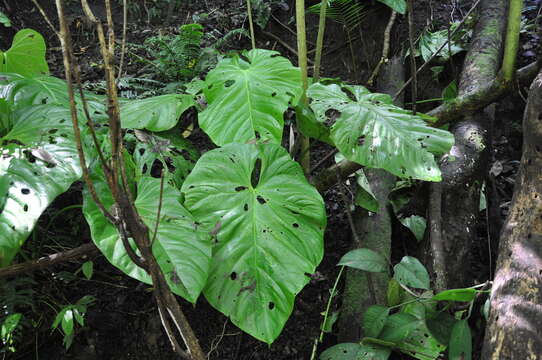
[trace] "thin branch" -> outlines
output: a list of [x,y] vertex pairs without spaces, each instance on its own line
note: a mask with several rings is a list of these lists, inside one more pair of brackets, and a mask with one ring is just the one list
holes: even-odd
[[92,243],[87,243],[76,248],[39,258],[39,259],[17,264],[2,268],[0,268],[0,279],[9,277],[18,276],[23,273],[31,272],[49,267],[53,265],[81,258],[81,259],[85,259],[99,252],[97,247]]
[[[122,73],[125,55],[126,49],[126,39],[128,15],[127,4],[127,0],[123,0],[123,25],[122,38],[121,51],[121,55],[117,80],[117,85],[122,75]],[[169,4],[173,4],[173,0],[169,2],[171,3]],[[168,19],[169,17],[170,13],[169,15],[168,13]]]
[[51,29],[56,35],[59,39],[60,37],[60,33],[56,29],[52,23],[50,19],[41,6],[37,1],[38,0],[32,0],[32,1],[34,5],[39,11],[46,22]]
[[[423,63],[417,71],[415,71],[413,75],[417,75],[427,66],[428,66],[431,62],[440,52],[443,49],[447,46],[448,40],[439,47],[425,63]],[[476,8],[481,0],[477,0],[465,16],[451,34],[451,38],[461,29],[465,22]],[[393,98],[394,102],[398,97],[406,88],[413,80],[413,76],[411,76],[397,92]],[[414,56],[414,54],[410,54],[410,56]]]
[[81,136],[73,88],[72,79],[73,58],[71,42],[71,38],[64,14],[63,1],[61,0],[56,0],[57,9],[59,18],[60,28],[60,40],[62,47],[65,72],[68,94],[70,102],[70,109],[75,140],[80,164],[83,174],[83,178],[94,201],[107,219],[113,223],[115,222],[115,218],[111,214],[105,207],[98,196],[92,181],[87,167]]
[[395,21],[397,13],[394,11],[392,11],[387,25],[384,32],[383,46],[382,55],[380,60],[375,68],[372,73],[367,83],[369,87],[371,87],[379,72],[382,65],[388,61],[389,52],[390,46],[390,38],[391,30]]
[[415,49],[414,46],[415,41],[414,37],[413,10],[413,0],[407,0],[408,14],[408,31],[410,54],[410,65],[412,82],[411,91],[412,111],[413,115],[416,115],[417,88],[417,78]]
[[151,241],[151,247],[154,242],[157,236],[157,234],[159,226],[161,210],[162,208],[164,184],[164,169],[162,169],[162,171],[160,185],[159,202],[157,211],[156,222],[153,237]]

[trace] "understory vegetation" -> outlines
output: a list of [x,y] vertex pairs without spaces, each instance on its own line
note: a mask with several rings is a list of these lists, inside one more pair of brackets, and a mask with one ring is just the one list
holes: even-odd
[[[237,1],[230,3],[163,1],[55,1],[56,9],[34,0],[27,4],[41,24],[38,32],[8,5],[0,11],[0,25],[10,37],[0,55],[0,352],[3,358],[121,358],[373,360],[400,359],[469,359],[542,358],[542,281],[539,268],[542,251],[542,128],[541,79],[539,62],[540,2],[478,0],[459,5],[436,1],[452,13],[444,22],[415,15],[419,9],[412,0]],[[113,301],[130,316],[156,320],[135,328],[154,345],[137,356],[100,348],[98,312],[114,320]],[[496,119],[496,103],[517,93],[526,98],[524,120],[508,123]],[[498,161],[498,145],[515,141],[515,161]],[[220,313],[221,334],[206,334],[207,313]],[[60,340],[53,356],[40,348],[44,336]],[[312,328],[294,328],[301,316],[314,319]],[[324,42],[339,36],[345,41],[339,49]],[[282,344],[299,335],[297,349]],[[307,287],[320,290],[306,299]],[[230,350],[226,337],[238,338]],[[129,288],[141,289],[134,300]],[[280,29],[281,37],[269,32],[269,28]]]

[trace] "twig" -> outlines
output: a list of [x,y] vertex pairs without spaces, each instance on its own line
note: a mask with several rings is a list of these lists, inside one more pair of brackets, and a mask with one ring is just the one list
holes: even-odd
[[[296,50],[276,35],[272,33],[265,31],[262,30],[261,33],[266,36],[269,37],[278,42],[285,48],[292,53],[297,56],[298,56],[298,51]],[[313,64],[314,64],[313,60],[307,59],[308,63]]]
[[319,190],[317,191],[323,192],[327,190],[337,182],[336,173],[339,172],[340,179],[345,179],[363,166],[360,164],[346,160],[344,160],[327,168],[322,171],[317,175],[312,178],[310,182]]
[[164,182],[164,169],[162,169],[162,171],[160,185],[159,202],[157,211],[156,222],[153,237],[151,241],[151,247],[154,242],[157,236],[157,234],[159,226],[161,209],[162,209],[163,196]]
[[58,37],[60,37],[60,35],[52,23],[50,19],[41,6],[37,1],[38,0],[32,0],[32,1],[34,5],[39,11],[46,22],[51,29],[56,35]]
[[[393,98],[394,102],[398,97],[406,88],[412,81],[414,75],[418,75],[440,52],[443,48],[447,46],[448,41],[444,42],[432,55],[428,60],[422,64],[418,70],[414,72],[414,73],[397,92]],[[471,14],[479,4],[481,0],[477,0],[473,5],[466,15],[454,30],[451,35],[452,38],[462,27]],[[411,52],[410,56],[415,56]]]
[[39,258],[39,259],[17,264],[2,268],[0,268],[0,279],[10,277],[17,276],[23,273],[31,272],[49,267],[53,265],[81,258],[83,259],[98,253],[98,248],[92,243],[87,243],[76,248]]
[[327,154],[319,160],[317,164],[316,164],[312,167],[311,172],[313,172],[321,166],[326,161],[333,156],[338,153],[338,149],[334,148]]
[[384,32],[383,46],[382,55],[380,60],[375,68],[372,73],[367,83],[370,88],[373,84],[374,80],[378,75],[380,69],[382,65],[388,61],[389,52],[390,44],[390,38],[391,30],[395,21],[397,15],[396,11],[392,11],[387,25]]
[[407,0],[408,14],[408,32],[410,52],[410,63],[412,83],[411,90],[412,111],[413,115],[416,115],[417,88],[417,81],[416,60],[414,44],[415,42],[414,38],[413,19],[413,0]]
[[[123,30],[122,35],[121,56],[119,66],[119,70],[117,80],[117,85],[122,76],[122,72],[123,68],[124,60],[126,49],[126,44],[127,22],[127,0],[123,0]],[[170,6],[174,3],[173,0],[170,1]],[[169,19],[170,14],[171,15],[168,10],[168,21]]]
[[343,273],[345,266],[343,265],[340,269],[335,281],[328,300],[324,314],[324,318],[322,322],[320,334],[318,338],[316,338],[314,342],[310,360],[316,359],[317,348],[319,343],[323,342],[324,331],[325,325],[327,322],[328,317],[330,308],[333,300],[336,295],[338,285]]

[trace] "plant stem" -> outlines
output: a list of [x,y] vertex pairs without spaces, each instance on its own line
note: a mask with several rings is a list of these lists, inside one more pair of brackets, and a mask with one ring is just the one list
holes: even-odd
[[[297,34],[298,56],[298,60],[301,71],[301,80],[303,89],[303,93],[299,103],[308,104],[306,93],[308,86],[307,52],[306,39],[305,14],[305,4],[304,0],[296,0],[296,22]],[[310,139],[299,133],[298,140],[300,143],[300,163],[306,175],[310,174]]]
[[410,53],[410,64],[412,80],[411,94],[412,104],[412,111],[413,115],[416,115],[417,88],[417,77],[415,53],[414,42],[413,15],[413,0],[407,0],[408,16],[408,30]]
[[247,10],[249,22],[249,26],[250,30],[251,38],[252,49],[256,49],[255,37],[253,20],[252,13],[252,11],[251,0],[246,0]]
[[319,24],[317,38],[316,47],[316,51],[314,65],[314,72],[313,76],[314,80],[314,84],[318,82],[320,77],[320,70],[322,54],[323,45],[325,32],[326,20],[326,15],[328,3],[328,0],[322,0],[321,3],[319,19]]
[[519,44],[519,35],[521,20],[521,13],[523,6],[523,0],[510,0],[507,29],[506,32],[504,56],[503,60],[502,71],[505,83],[513,80],[515,73],[516,61]]

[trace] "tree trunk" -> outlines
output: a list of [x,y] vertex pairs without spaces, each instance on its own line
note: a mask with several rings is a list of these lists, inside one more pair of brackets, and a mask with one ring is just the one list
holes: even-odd
[[[437,291],[453,288],[468,286],[470,282],[470,253],[475,234],[475,227],[479,211],[479,202],[481,186],[486,168],[487,149],[487,129],[491,119],[481,111],[465,115],[463,120],[451,126],[456,142],[448,154],[441,160],[442,184],[431,184],[433,197],[430,202],[441,202],[441,212],[429,213],[429,224],[432,229],[441,229],[440,233],[432,230],[431,239],[432,260],[426,262],[435,273],[435,287]],[[502,51],[504,27],[503,20],[506,14],[506,0],[481,0],[479,19],[475,29],[471,45],[465,61],[459,85],[459,95],[462,96],[475,91],[496,78]],[[442,191],[435,189],[442,186]],[[436,198],[440,193],[441,199]]]
[[542,71],[531,86],[523,123],[523,135],[524,139],[522,159],[513,197],[510,213],[505,223],[501,234],[497,265],[497,270],[492,289],[490,315],[483,350],[483,359],[490,360],[505,359],[529,360],[542,359],[542,172]]
[[[374,304],[374,299],[372,298],[371,289],[375,291],[376,303],[385,304],[389,277],[387,273],[369,273],[349,267],[346,271],[346,280],[343,295],[341,313],[338,324],[339,330],[339,338],[341,342],[358,342],[362,337],[362,318],[365,311],[368,307]],[[368,211],[358,207],[353,215],[356,230],[361,240],[362,244],[354,243],[352,248],[369,248],[389,258],[391,251],[391,220],[388,206],[389,202],[388,196],[395,183],[395,176],[381,169],[366,169],[366,175],[379,204],[379,212],[370,216]],[[380,91],[391,94],[395,93],[404,82],[404,71],[401,57],[395,57],[382,68]],[[372,286],[370,286],[368,276],[371,277]]]

